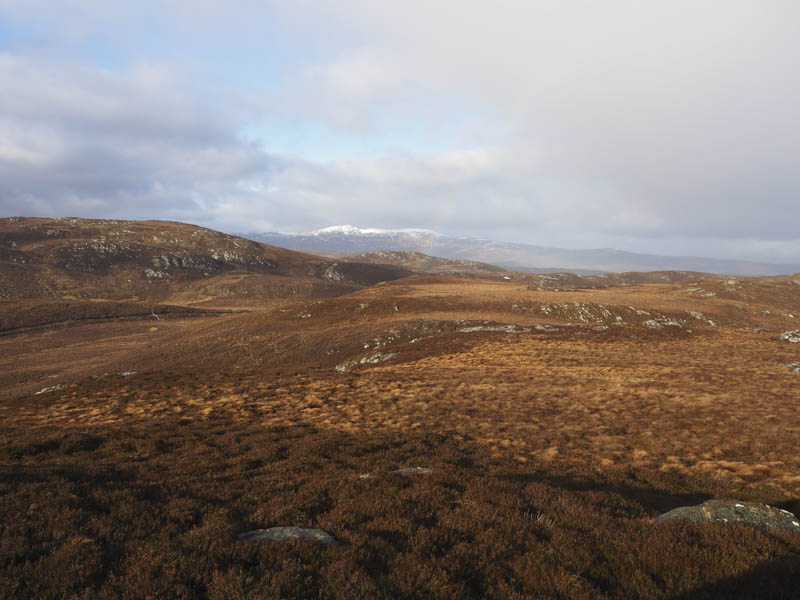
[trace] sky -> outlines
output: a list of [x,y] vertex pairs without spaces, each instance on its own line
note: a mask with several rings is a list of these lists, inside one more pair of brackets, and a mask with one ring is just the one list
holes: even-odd
[[800,263],[800,3],[793,0],[593,0],[380,0],[191,0],[58,0],[0,0],[0,216],[60,216],[178,220],[230,232],[261,231],[303,232],[333,225],[386,228],[426,228],[446,234],[572,248],[610,248],[653,253]]

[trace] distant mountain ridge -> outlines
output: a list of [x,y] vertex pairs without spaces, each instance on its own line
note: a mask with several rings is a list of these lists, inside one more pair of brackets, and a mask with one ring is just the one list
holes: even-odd
[[305,233],[252,232],[235,234],[245,238],[289,249],[308,251],[329,256],[340,256],[377,251],[406,251],[421,252],[434,257],[475,261],[492,264],[511,270],[531,272],[552,272],[565,271],[584,274],[637,271],[643,272],[667,270],[695,271],[727,275],[766,276],[800,272],[800,264],[777,264],[687,256],[665,256],[635,253],[612,249],[567,249],[519,243],[500,242],[481,238],[461,238],[444,235],[425,229],[403,229],[389,230],[372,228],[364,229],[346,225],[340,225]]

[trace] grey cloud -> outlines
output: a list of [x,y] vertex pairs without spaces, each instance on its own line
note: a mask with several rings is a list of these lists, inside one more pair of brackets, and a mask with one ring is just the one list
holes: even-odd
[[153,67],[143,67],[121,75],[64,63],[54,64],[0,55],[0,87],[9,92],[0,96],[0,211],[6,214],[87,214],[152,218],[160,214],[197,215],[198,205],[250,178],[263,176],[279,166],[280,162],[235,137],[236,124],[229,112],[213,110],[185,94],[179,78]]
[[[795,32],[800,6],[790,1],[549,2],[464,3],[456,0],[387,2],[361,1],[270,3],[200,1],[187,13],[179,1],[164,4],[163,19],[219,44],[236,44],[239,36],[253,52],[272,52],[269,40],[259,36],[259,24],[276,22],[324,52],[285,74],[284,88],[266,93],[253,86],[244,98],[222,91],[212,99],[177,67],[144,66],[122,74],[11,57],[0,60],[0,124],[0,211],[61,213],[74,207],[134,216],[173,215],[233,230],[260,228],[303,230],[339,223],[380,227],[441,227],[450,232],[565,246],[614,246],[630,250],[800,262],[800,238],[795,224],[800,188],[800,79],[800,43]],[[464,107],[478,108],[460,153],[388,153],[382,158],[316,164],[299,157],[277,157],[241,141],[235,131],[252,114],[301,123],[312,119],[333,129],[372,134],[385,122],[437,124]],[[50,2],[0,0],[0,11],[39,22],[77,21],[69,15],[79,8],[85,30],[118,33],[130,49],[154,4],[66,1],[53,10]]]
[[[545,150],[537,156],[534,175],[615,188],[619,197],[608,205],[608,213],[619,211],[649,215],[652,234],[673,235],[686,227],[699,233],[706,227],[714,234],[784,236],[790,233],[781,215],[796,202],[800,186],[796,165],[800,156],[797,107],[800,103],[800,87],[794,74],[800,66],[800,46],[793,28],[800,14],[797,3],[786,2],[562,3],[539,2],[501,3],[493,9],[457,2],[410,2],[388,7],[365,2],[344,3],[344,17],[368,23],[401,66],[394,69],[417,69],[423,76],[483,98],[514,124],[524,143],[536,139]],[[592,198],[581,201],[588,209]]]

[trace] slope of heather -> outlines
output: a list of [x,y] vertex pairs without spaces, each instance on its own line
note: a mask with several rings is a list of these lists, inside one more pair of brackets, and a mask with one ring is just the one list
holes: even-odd
[[500,276],[506,271],[502,267],[474,261],[459,259],[449,259],[433,257],[420,252],[408,251],[397,251],[384,250],[380,251],[364,252],[341,257],[341,259],[360,263],[383,264],[398,266],[420,273],[443,274],[467,274],[476,275],[481,274]]
[[69,218],[47,219],[13,217],[0,220],[0,298],[13,299],[27,298],[144,300],[186,304],[207,301],[266,301],[297,297],[329,297],[356,290],[366,285],[407,275],[408,271],[394,267],[348,264],[345,268],[323,258],[265,245],[200,227],[175,222],[99,220]]

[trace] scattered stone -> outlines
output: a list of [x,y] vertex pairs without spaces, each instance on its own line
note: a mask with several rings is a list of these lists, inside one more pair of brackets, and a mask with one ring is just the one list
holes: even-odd
[[780,335],[780,339],[786,341],[794,343],[800,343],[800,330],[789,331],[785,332]]
[[377,352],[369,356],[363,357],[359,362],[359,364],[375,364],[386,361],[396,356],[396,353],[387,353]]
[[41,390],[35,393],[35,395],[38,395],[51,392],[62,390],[67,388],[67,384],[56,384],[56,385],[44,388]]
[[137,371],[133,370],[131,371],[123,371],[117,372],[117,375],[124,378],[125,377],[131,376],[137,373]]
[[[353,359],[345,361],[337,365],[335,369],[340,372],[346,372],[351,368],[360,364],[377,364],[388,360],[396,356],[396,353],[387,352],[389,353],[375,352],[374,354],[364,357],[359,360]],[[369,347],[365,344],[365,348]]]
[[264,529],[260,529],[242,533],[237,535],[238,540],[251,542],[264,541],[276,542],[290,540],[305,540],[332,546],[338,543],[330,534],[321,529],[313,528],[303,528],[291,526],[281,526]]
[[713,499],[697,506],[683,507],[677,508],[655,518],[656,522],[675,520],[696,523],[721,522],[747,524],[766,531],[773,529],[787,530],[800,533],[800,520],[791,512],[764,504],[726,500]]
[[643,321],[643,325],[649,328],[654,329],[661,329],[666,326],[673,327],[683,327],[682,323],[673,319],[664,317],[657,319],[650,319]]
[[339,372],[347,372],[349,369],[357,364],[355,361],[349,360],[351,361],[345,361],[335,366],[335,370]]
[[392,471],[392,473],[413,475],[420,474],[431,474],[433,471],[433,469],[428,467],[406,467],[398,469]]
[[544,324],[545,325],[537,325],[533,328],[539,331],[546,332],[550,333],[559,331],[558,330],[558,328],[553,326]]
[[800,374],[800,363],[789,363],[785,365],[788,367],[792,373]]

